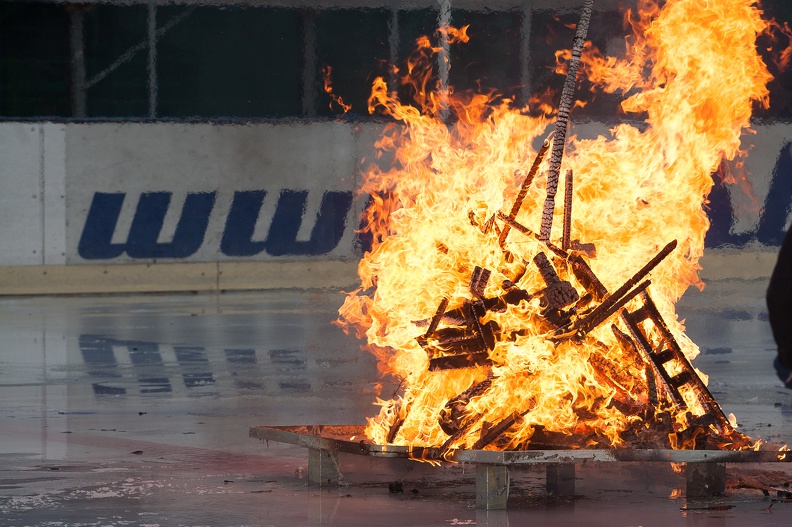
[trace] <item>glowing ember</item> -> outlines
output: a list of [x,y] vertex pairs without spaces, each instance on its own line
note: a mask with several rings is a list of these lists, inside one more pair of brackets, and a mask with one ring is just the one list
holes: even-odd
[[[754,442],[735,431],[689,363],[699,352],[675,314],[674,304],[691,284],[702,288],[697,272],[708,222],[702,207],[713,184],[711,175],[723,160],[739,155],[741,133],[748,128],[753,103],[767,104],[769,75],[755,48],[756,36],[767,28],[752,0],[668,0],[662,8],[646,0],[625,17],[632,30],[624,58],[606,57],[588,44],[583,48],[581,69],[597,88],[610,92],[631,90],[621,109],[645,120],[640,127],[625,123],[594,140],[569,139],[560,174],[570,173],[565,201],[575,206],[564,222],[564,203],[555,203],[553,232],[540,222],[548,193],[553,154],[529,171],[538,153],[532,146],[547,138],[557,119],[551,112],[536,118],[488,95],[431,91],[436,48],[424,37],[400,80],[411,89],[416,107],[396,99],[381,78],[374,83],[369,110],[396,119],[376,145],[395,159],[390,170],[370,169],[361,190],[374,197],[366,216],[374,245],[359,264],[361,287],[349,295],[340,311],[342,325],[365,336],[383,371],[401,381],[399,393],[379,402],[381,412],[369,421],[366,434],[374,442],[454,448],[527,449],[551,445],[577,448],[618,446],[751,448]],[[465,31],[446,28],[440,36],[452,42],[468,40]],[[559,52],[559,71],[565,72],[571,52]],[[439,117],[449,109],[456,122],[449,126]]]

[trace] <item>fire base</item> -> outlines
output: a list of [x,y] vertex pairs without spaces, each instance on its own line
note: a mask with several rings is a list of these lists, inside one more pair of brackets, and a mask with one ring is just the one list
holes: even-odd
[[[600,462],[666,462],[685,463],[687,467],[686,497],[710,497],[725,493],[726,475],[726,463],[759,463],[792,461],[792,453],[776,451],[726,451],[716,450],[613,449],[609,450],[532,450],[520,451],[452,450],[445,453],[441,462],[471,464],[476,466],[476,507],[485,510],[506,509],[510,488],[509,466],[546,464],[546,489],[557,496],[573,496],[575,492],[575,468],[577,464]],[[356,438],[365,438],[363,425],[311,425],[274,427],[250,426],[249,436],[260,440],[294,444],[308,449],[308,481],[321,486],[337,486],[343,479],[338,463],[339,453],[362,455],[377,458],[440,459],[439,448],[373,444]]]

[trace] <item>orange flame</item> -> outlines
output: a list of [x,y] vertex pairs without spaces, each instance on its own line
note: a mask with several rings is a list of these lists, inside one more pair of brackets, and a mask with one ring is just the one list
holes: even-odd
[[[538,118],[496,100],[494,94],[447,93],[455,121],[452,127],[441,120],[432,66],[438,48],[421,38],[401,82],[412,87],[415,106],[402,103],[379,77],[374,83],[368,107],[393,119],[375,146],[393,157],[391,166],[369,168],[361,190],[373,197],[366,217],[374,245],[359,263],[360,288],[350,294],[339,311],[341,325],[367,339],[368,349],[378,357],[380,371],[400,381],[400,393],[388,400],[378,400],[379,414],[369,420],[366,434],[377,443],[472,448],[500,423],[511,423],[489,448],[525,448],[544,439],[567,440],[574,447],[624,444],[623,431],[645,429],[642,415],[624,410],[625,401],[647,407],[652,373],[623,347],[609,324],[595,328],[582,339],[555,340],[537,296],[486,313],[479,321],[502,336],[488,351],[487,360],[464,368],[429,371],[430,358],[417,336],[441,348],[438,337],[426,334],[442,299],[447,299],[446,313],[462,312],[471,295],[469,284],[477,266],[493,272],[481,295],[489,299],[503,295],[510,282],[531,293],[547,287],[531,261],[540,252],[548,253],[562,279],[574,284],[582,303],[587,290],[572,276],[568,262],[533,237],[514,232],[501,248],[497,213],[508,213],[541,140],[553,122],[546,105]],[[572,239],[596,246],[596,258],[579,252],[609,292],[617,289],[672,239],[678,247],[651,272],[651,297],[688,360],[699,354],[674,312],[674,304],[691,284],[703,288],[698,273],[708,221],[702,207],[713,184],[712,175],[722,161],[740,155],[740,135],[749,128],[752,104],[767,105],[770,75],[756,51],[756,38],[767,26],[753,0],[668,0],[661,10],[653,0],[643,0],[625,18],[632,32],[623,57],[607,57],[587,44],[582,69],[598,90],[625,92],[624,112],[645,117],[643,124],[624,122],[596,139],[571,138],[563,164],[575,174]],[[536,232],[545,196],[545,161],[527,192],[516,220]],[[667,443],[686,449],[701,434],[682,435],[687,416],[681,405],[660,404],[673,418]],[[682,394],[688,409],[702,408],[694,392]],[[746,444],[736,436],[723,439],[724,447],[741,448]],[[555,207],[556,226],[562,221],[562,206]],[[452,431],[439,424],[452,415]],[[680,373],[682,363],[673,363],[670,374]]]
[[332,111],[333,107],[333,103],[336,103],[341,109],[344,114],[351,110],[351,105],[346,104],[340,96],[333,91],[331,77],[332,69],[329,65],[322,68],[323,76],[323,81],[324,91],[330,96],[331,100],[329,107]]

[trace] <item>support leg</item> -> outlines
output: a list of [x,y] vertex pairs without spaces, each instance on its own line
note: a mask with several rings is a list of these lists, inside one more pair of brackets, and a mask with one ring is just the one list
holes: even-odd
[[507,466],[499,465],[478,464],[476,467],[476,505],[477,509],[487,510],[506,509],[509,492],[509,487],[510,483],[508,470]]
[[341,480],[341,475],[338,466],[338,453],[327,450],[309,449],[308,472],[308,478],[310,482],[323,486],[331,485],[332,486],[338,486]]
[[687,487],[686,492],[686,497],[711,497],[725,493],[726,475],[726,470],[725,463],[718,463],[708,462],[706,463],[687,463],[686,468]]
[[575,465],[572,463],[552,463],[546,465],[546,488],[548,492],[563,497],[570,497],[575,495]]
[[509,527],[509,519],[507,510],[476,510],[476,525],[480,527]]

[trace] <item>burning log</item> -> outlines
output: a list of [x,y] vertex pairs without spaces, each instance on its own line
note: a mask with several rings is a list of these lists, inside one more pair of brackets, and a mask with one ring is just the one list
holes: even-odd
[[579,254],[571,253],[568,259],[573,273],[577,280],[596,301],[602,302],[608,294],[607,290],[594,273],[586,261]]
[[557,338],[565,338],[573,336],[579,339],[592,330],[604,322],[625,306],[627,302],[631,300],[646,289],[650,284],[651,280],[646,280],[632,290],[620,297],[612,296],[607,299],[585,317],[577,321],[569,332],[560,334]]
[[567,338],[574,335],[581,337],[603,322],[618,310],[613,306],[623,306],[626,302],[625,297],[632,297],[648,286],[648,282],[633,291],[629,291],[638,281],[642,279],[664,259],[671,252],[675,249],[678,241],[674,240],[668,244],[653,258],[612,294],[607,296],[594,310],[585,317],[577,320],[571,328],[562,328],[557,333],[557,338]]
[[[524,300],[530,299],[534,296],[515,286],[511,285],[505,294],[492,298],[484,298],[484,290],[491,274],[489,270],[476,266],[472,274],[469,286],[471,292],[478,300],[465,302],[461,307],[447,311],[449,300],[444,297],[430,321],[426,332],[416,339],[429,355],[430,360],[429,369],[433,371],[447,369],[465,368],[490,363],[487,352],[493,349],[500,333],[500,327],[493,321],[482,323],[487,311],[504,311],[509,304],[518,304]],[[455,325],[452,327],[438,328],[441,321]],[[426,321],[417,321],[416,325],[423,325]]]
[[399,431],[404,423],[405,419],[404,417],[399,417],[398,414],[396,419],[390,428],[387,436],[386,443],[391,444],[395,441],[396,436],[397,436]]
[[[510,283],[506,284],[507,290],[504,294],[496,297],[486,298],[480,301],[486,311],[504,312],[508,307],[508,305],[517,305],[521,302],[533,298],[537,294],[532,294]],[[445,312],[441,317],[441,321],[447,324],[462,325],[467,325],[469,320],[468,316],[470,308],[469,306],[470,302],[465,302],[462,306]],[[425,320],[416,322],[416,325],[420,326],[427,323]]]
[[494,214],[487,219],[483,224],[479,224],[474,211],[470,210],[468,213],[468,215],[471,225],[478,227],[482,234],[487,234],[495,226],[495,221],[496,215]]
[[491,365],[492,363],[487,352],[477,352],[460,355],[453,355],[430,358],[429,365],[429,371],[438,371],[452,369],[458,369],[469,368],[478,366]]
[[630,337],[614,324],[612,324],[611,327],[612,331],[621,345],[623,351],[627,353],[632,358],[634,363],[643,365],[645,362],[638,349],[634,341]]
[[557,191],[560,169],[566,142],[566,136],[576,83],[576,75],[587,33],[593,8],[593,0],[587,0],[580,18],[573,43],[571,57],[568,63],[567,76],[562,91],[556,123],[547,182],[547,195],[545,200],[541,222],[540,240],[549,241],[552,227],[555,195]]
[[504,433],[521,420],[524,415],[528,413],[529,409],[522,412],[513,412],[510,416],[488,429],[484,430],[480,438],[471,448],[475,450],[480,450],[499,438]]
[[[418,342],[430,355],[430,369],[439,369],[456,364],[478,363],[480,359],[471,356],[478,354],[485,353],[493,348],[496,340],[496,334],[499,330],[496,323],[490,322],[482,324],[480,320],[486,313],[486,308],[482,300],[485,287],[491,274],[489,270],[476,266],[472,275],[469,287],[472,294],[480,300],[464,303],[461,319],[462,327],[453,327],[437,329],[440,322],[444,315],[449,302],[447,298],[443,299],[433,317],[425,334],[417,338]],[[464,359],[431,361],[435,359],[448,359],[444,356],[432,357],[435,352],[457,356],[464,355]],[[430,336],[435,342],[430,344]]]
[[439,423],[444,432],[449,435],[453,435],[459,431],[462,426],[464,415],[471,399],[481,395],[489,389],[492,384],[493,375],[491,372],[485,380],[475,383],[466,390],[448,401],[444,407],[440,412]]
[[709,443],[709,431],[708,427],[695,426],[669,434],[669,439],[672,447],[676,449],[692,446],[694,450],[703,450],[708,449]]
[[497,215],[500,220],[504,221],[505,225],[515,229],[529,237],[536,237],[538,240],[538,236],[529,229],[516,221],[515,219],[505,215],[501,212],[498,212]]
[[627,365],[623,364],[616,364],[609,358],[598,352],[592,352],[589,357],[589,362],[594,368],[597,373],[607,380],[606,382],[623,394],[627,394],[629,386],[636,384],[636,391],[641,392],[646,392],[646,385],[638,378],[626,372]]
[[656,377],[655,367],[654,364],[647,364],[645,369],[645,373],[647,381],[647,391],[649,400],[649,404],[653,407],[657,407],[659,403],[659,398],[657,386],[655,381]]
[[552,264],[544,253],[540,252],[534,258],[534,262],[538,268],[541,275],[547,286],[543,291],[543,307],[553,310],[558,310],[576,302],[579,298],[578,292],[569,282],[561,280]]
[[[625,370],[627,366],[621,364],[617,365],[609,358],[598,352],[592,352],[589,357],[589,362],[598,382],[612,388],[614,392],[609,406],[614,407],[626,416],[639,415],[647,413],[647,407],[632,397],[628,388],[631,384],[638,385],[633,388],[639,392],[645,391],[645,387],[638,378],[630,376]],[[604,345],[598,342],[600,351],[608,351]]]
[[469,288],[474,297],[475,297],[479,300],[483,300],[484,290],[491,275],[491,271],[475,265],[475,267],[471,277]]
[[571,240],[571,250],[583,253],[592,258],[596,258],[597,253],[596,246],[592,243],[582,243],[578,240]]
[[517,230],[527,236],[543,242],[547,247],[560,257],[565,258],[569,256],[567,252],[556,246],[548,241],[539,239],[541,238],[528,228],[500,212],[496,213],[500,220],[504,221],[505,224]]
[[[550,139],[549,137],[543,141],[542,146],[536,156],[529,172],[523,182],[508,217],[514,221],[521,208],[526,195],[542,161],[550,145]],[[507,223],[502,230],[499,237],[499,245],[503,248],[509,233],[511,226]]]
[[529,449],[546,450],[558,450],[570,448],[576,445],[591,443],[591,436],[575,433],[569,434],[546,429],[544,425],[535,425],[532,436],[524,443],[519,445],[519,449],[525,450]]
[[565,195],[563,224],[562,249],[569,252],[571,240],[571,226],[573,179],[573,174],[572,170],[567,170],[565,178]]
[[[462,353],[485,351],[489,349],[488,344],[479,330],[475,327],[465,326],[467,327],[450,327],[438,329],[433,333],[434,338],[431,342],[421,336],[417,338],[420,344],[425,347],[429,346],[433,349],[445,353],[464,354]],[[492,326],[485,325],[485,327],[492,328]],[[492,341],[494,345],[494,336]]]
[[428,328],[424,336],[428,337],[434,333],[438,326],[440,321],[445,313],[449,303],[449,299],[446,297],[444,297],[437,309],[436,313],[432,318]]
[[[475,450],[479,450],[496,441],[513,426],[521,421],[524,416],[528,414],[535,404],[535,400],[531,399],[527,403],[528,408],[521,411],[515,411],[507,417],[493,426],[486,422],[482,423],[481,428],[481,434],[478,440],[470,447]],[[464,427],[460,428],[449,437],[439,449],[439,457],[443,457],[450,449],[455,444],[462,438],[466,436],[476,423],[480,421],[480,416],[468,419]]]

